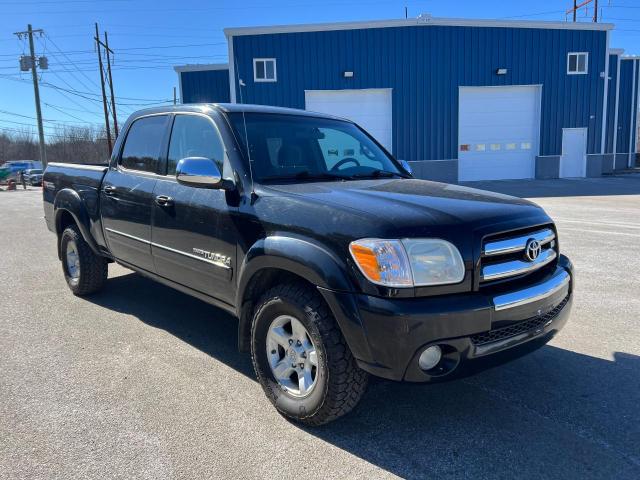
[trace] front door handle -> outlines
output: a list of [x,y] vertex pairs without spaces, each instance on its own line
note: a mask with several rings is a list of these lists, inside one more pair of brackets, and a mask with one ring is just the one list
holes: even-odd
[[103,188],[105,195],[112,195],[116,193],[116,187],[111,185],[108,185]]
[[172,197],[164,195],[160,195],[155,197],[155,200],[156,204],[162,207],[168,207],[173,206],[174,202]]

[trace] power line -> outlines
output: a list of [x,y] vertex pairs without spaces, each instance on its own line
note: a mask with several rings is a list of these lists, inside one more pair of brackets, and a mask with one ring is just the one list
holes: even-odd
[[[73,64],[73,62],[57,45],[47,34],[46,36],[47,40],[51,42],[54,47],[71,63]],[[92,83],[98,88],[98,84],[86,75],[85,73],[81,72],[79,68],[75,67],[88,81]]]
[[549,11],[533,13],[529,14],[516,15],[501,17],[502,19],[523,18],[531,17],[548,15],[555,14],[564,13],[564,10],[552,10],[554,11]]
[[[0,114],[10,115],[13,116],[32,120],[36,120],[36,117],[34,117],[18,113],[0,109]],[[43,122],[50,123],[76,123],[66,120],[46,118],[48,119],[43,118]],[[59,111],[64,114],[68,114],[62,110],[53,105],[51,105],[45,102],[41,102],[44,104]],[[78,117],[72,117],[83,123],[87,123],[86,120],[81,119]]]
[[[0,123],[8,123],[27,126],[34,128],[37,128],[37,124],[33,124],[29,123],[15,121],[4,119],[0,119]],[[57,127],[53,126],[44,125],[43,128],[48,129],[56,128]]]
[[[24,128],[16,128],[4,127],[0,126],[0,131],[5,132],[5,131],[22,134],[28,134],[33,137],[36,135],[31,128],[28,130]],[[54,137],[55,135],[56,134],[44,133],[43,134],[44,137]]]
[[[132,53],[130,54],[120,53],[119,57],[126,55],[136,55],[136,58],[120,58],[117,62],[121,64],[123,63],[146,62],[144,63],[153,62],[161,62],[175,64],[175,60],[204,59],[209,59],[225,57],[228,55],[226,54],[219,54],[201,55],[185,56],[175,55],[177,56],[154,54],[136,54]],[[87,65],[92,64],[96,61],[88,59],[80,59],[75,61],[75,65]],[[12,68],[15,63],[13,59],[0,59],[0,63],[11,64]],[[56,63],[56,65],[63,65],[67,66],[71,64],[67,63]]]
[[[16,1],[12,1],[0,2],[0,6],[9,5],[18,5],[22,6],[26,5],[29,6],[33,5],[52,4],[56,5],[72,3],[84,3],[95,4],[95,0],[54,0],[52,1],[42,1],[30,2],[22,1],[18,2]],[[131,0],[101,0],[102,3],[111,2],[128,2]]]
[[[44,87],[51,88],[62,92],[66,92],[93,102],[100,102],[100,99],[88,97],[85,95],[91,95],[98,96],[100,95],[89,92],[78,91],[74,89],[67,89],[51,83],[42,81],[41,85]],[[129,97],[115,97],[119,99],[140,100],[146,103],[121,103],[122,105],[139,106],[149,106],[173,102],[172,99],[153,99]],[[19,77],[17,77],[5,74],[0,74],[0,78],[23,83],[28,83],[28,81]]]
[[[68,69],[65,65],[57,61],[55,65],[60,67],[67,73],[77,81],[85,88],[91,89],[91,87],[87,86],[80,78],[75,75],[75,73]],[[58,75],[56,71],[49,69],[49,73],[52,73],[70,88],[75,88],[70,85],[67,81]],[[59,59],[54,53],[50,55],[56,60]]]
[[[197,12],[239,10],[276,9],[311,8],[317,6],[317,4],[308,4],[296,3],[294,4],[279,4],[230,6],[218,7],[184,8],[153,8],[154,12],[159,13],[168,13],[173,12],[177,14],[191,14]],[[92,13],[105,14],[112,12],[108,10],[55,10],[51,11],[29,12],[8,12],[8,14],[15,15],[44,15],[67,14],[88,14]],[[335,2],[323,3],[323,6],[332,6],[357,5],[363,7],[374,5],[395,3],[390,0],[370,1],[362,2]],[[144,8],[136,9],[127,8],[127,13],[148,13],[148,9]]]
[[92,123],[94,122],[89,122],[69,113],[64,110],[46,102],[43,102],[45,106],[46,106],[55,110],[61,113],[77,120],[83,123]]
[[[179,48],[184,48],[208,46],[226,46],[228,42],[217,42],[213,43],[186,44],[174,45],[164,45],[140,47],[131,47],[114,49],[115,53],[121,54],[124,52],[128,52],[138,50],[161,50]],[[95,51],[85,50],[73,50],[69,51],[60,51],[61,54],[95,54]],[[0,54],[0,56],[6,57],[20,55],[15,53],[13,54]],[[50,37],[46,37],[50,40]]]

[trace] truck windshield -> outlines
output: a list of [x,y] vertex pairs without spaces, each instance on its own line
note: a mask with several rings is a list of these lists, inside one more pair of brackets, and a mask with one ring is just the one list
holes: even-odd
[[[367,135],[351,122],[298,115],[261,113],[247,113],[243,114],[234,112],[229,115],[233,128],[243,150],[245,161],[250,158],[253,177],[255,181],[260,182],[288,179],[303,181],[323,180],[342,180],[396,176],[405,176],[386,152],[382,149]],[[247,138],[251,155],[247,155]]]

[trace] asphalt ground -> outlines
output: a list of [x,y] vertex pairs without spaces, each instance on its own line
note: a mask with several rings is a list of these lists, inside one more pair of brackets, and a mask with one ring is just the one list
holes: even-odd
[[55,251],[55,237],[45,228],[39,189],[0,193],[0,479],[78,479],[321,478],[576,478],[639,479],[640,467],[640,175],[598,179],[481,183],[482,187],[533,198],[557,220],[562,251],[571,257],[577,269],[577,290],[573,312],[567,326],[548,346],[516,361],[463,380],[435,385],[412,385],[374,380],[358,409],[338,422],[316,429],[301,428],[277,415],[254,378],[248,355],[237,353],[236,321],[222,311],[114,265],[110,266],[110,279],[103,293],[87,298],[75,298],[66,287]]

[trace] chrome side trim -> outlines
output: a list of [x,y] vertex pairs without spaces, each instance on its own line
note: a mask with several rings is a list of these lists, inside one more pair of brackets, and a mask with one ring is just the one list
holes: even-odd
[[108,164],[100,165],[83,164],[62,162],[49,162],[46,166],[59,167],[68,167],[76,169],[98,171],[106,171],[108,168]]
[[512,253],[524,250],[528,240],[533,238],[543,245],[552,241],[555,237],[555,233],[550,229],[545,229],[533,233],[512,238],[486,243],[484,247],[483,256],[492,256]]
[[556,251],[550,247],[549,249],[543,250],[535,261],[531,262],[516,260],[506,262],[492,265],[488,265],[482,268],[480,281],[486,281],[495,280],[507,277],[516,276],[534,271],[548,264],[557,257]]
[[139,242],[144,243],[150,245],[151,243],[150,241],[119,231],[109,228],[105,228],[105,230],[111,233],[135,240]]
[[222,262],[218,262],[204,258],[178,250],[174,249],[170,247],[153,242],[122,232],[109,228],[105,228],[106,231],[150,245],[153,247],[155,247],[178,254],[223,268],[227,269],[231,269],[231,267]]
[[568,272],[563,269],[560,272],[547,281],[541,283],[525,289],[497,296],[493,298],[494,307],[496,311],[512,308],[534,302],[550,296],[565,288],[568,290],[568,286],[570,279]]
[[231,266],[224,263],[211,260],[188,253],[180,250],[174,249],[170,247],[153,242],[151,242],[152,247],[155,247],[181,255],[213,265],[222,268],[230,270]]

